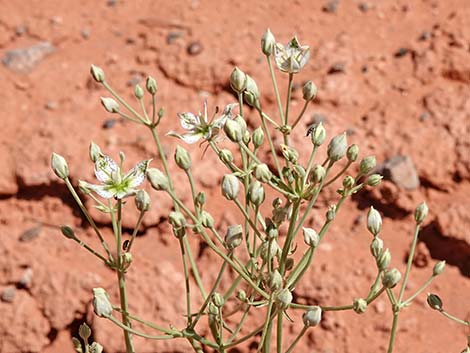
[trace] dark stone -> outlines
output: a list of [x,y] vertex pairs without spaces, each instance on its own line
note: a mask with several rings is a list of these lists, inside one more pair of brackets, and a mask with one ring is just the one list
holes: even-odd
[[338,0],[332,0],[323,5],[322,10],[323,12],[332,13],[336,13],[340,1]]
[[407,53],[408,55],[409,49],[407,48],[401,47],[403,48],[399,48],[394,54],[395,57],[398,58],[405,56]]
[[110,129],[114,127],[117,121],[115,120],[117,119],[107,119],[107,121],[106,119],[102,125],[102,128],[105,129]]
[[190,55],[196,55],[200,54],[203,50],[203,48],[202,44],[198,41],[194,41],[190,43],[189,44],[187,48],[187,53]]
[[31,241],[39,236],[42,230],[42,228],[41,226],[37,226],[26,230],[20,235],[19,240],[22,242],[27,242]]

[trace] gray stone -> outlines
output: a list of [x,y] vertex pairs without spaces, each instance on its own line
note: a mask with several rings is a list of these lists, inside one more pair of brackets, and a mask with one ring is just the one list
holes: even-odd
[[13,286],[11,285],[4,288],[0,296],[1,300],[5,302],[12,303],[16,295],[16,288]]
[[3,64],[8,68],[14,71],[25,73],[29,72],[36,67],[38,63],[48,55],[55,51],[55,47],[49,42],[41,42],[34,45],[26,48],[18,49],[7,51],[5,55],[2,60]]
[[413,190],[419,187],[420,183],[418,175],[414,164],[409,156],[398,155],[391,158],[385,162],[382,166],[378,168],[380,173],[384,176],[384,178],[391,181],[395,184],[401,188],[408,190]]

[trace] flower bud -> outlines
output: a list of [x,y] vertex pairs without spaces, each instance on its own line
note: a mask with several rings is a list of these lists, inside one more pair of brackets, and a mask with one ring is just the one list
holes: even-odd
[[254,172],[255,176],[256,179],[264,183],[265,183],[269,182],[272,176],[272,174],[269,168],[266,164],[258,164],[255,168]]
[[261,244],[260,253],[261,258],[265,261],[266,261],[267,263],[270,258],[271,260],[281,251],[279,246],[277,242],[274,240],[270,240],[272,241],[266,241]]
[[82,345],[80,340],[78,338],[74,337],[72,337],[72,343],[74,348],[77,353],[83,353]]
[[269,280],[269,287],[271,290],[272,291],[279,290],[277,289],[281,288],[283,280],[281,275],[277,269],[275,269],[271,274],[271,276]]
[[377,236],[381,230],[382,224],[382,219],[378,211],[376,210],[371,206],[367,217],[367,226],[368,230],[373,234],[371,235]]
[[190,169],[191,165],[191,157],[188,151],[182,147],[177,145],[174,157],[175,159],[176,164],[182,169],[186,171]]
[[376,164],[376,160],[375,156],[369,156],[364,158],[363,158],[360,164],[359,168],[360,174],[365,175],[367,174],[375,168]]
[[253,131],[252,136],[253,146],[254,144],[255,148],[258,148],[263,144],[264,140],[264,133],[261,127],[259,127]]
[[228,199],[229,200],[233,200],[237,198],[240,188],[240,184],[238,179],[235,175],[231,174],[228,174],[223,177],[221,186],[222,190],[222,195]]
[[110,113],[118,113],[119,111],[120,106],[119,105],[113,98],[105,97],[101,97],[101,102],[106,111]]
[[352,144],[352,145],[348,147],[346,154],[348,161],[353,162],[354,162],[357,160],[359,152],[359,148],[358,145],[354,144]]
[[346,154],[347,148],[347,140],[346,133],[342,134],[334,137],[330,142],[327,149],[327,154],[330,160],[334,162],[338,161],[339,160]]
[[380,184],[383,178],[383,176],[379,174],[373,174],[369,176],[366,181],[366,184],[372,187],[374,187]]
[[292,270],[292,269],[294,266],[294,259],[290,257],[289,256],[286,260],[285,266],[285,270],[288,271]]
[[199,192],[196,197],[195,201],[197,205],[201,207],[202,206],[205,204],[206,200],[206,194],[203,192]]
[[223,306],[225,302],[224,298],[220,293],[216,292],[214,292],[213,295],[213,302],[215,306],[219,308],[223,307]]
[[247,298],[246,292],[244,290],[240,289],[237,294],[236,296],[241,302],[245,302]]
[[389,265],[391,261],[391,254],[388,248],[385,251],[381,252],[381,254],[377,257],[376,262],[377,266],[380,271],[382,271],[386,270]]
[[376,236],[371,243],[370,248],[371,253],[373,256],[373,257],[377,259],[380,255],[382,253],[383,247],[383,240]]
[[218,315],[219,311],[219,310],[216,305],[212,302],[210,302],[208,306],[209,311],[208,309],[210,315]]
[[79,336],[83,339],[85,343],[87,343],[89,338],[91,335],[91,330],[89,326],[85,323],[82,323],[79,327]]
[[89,148],[89,156],[91,161],[94,162],[103,157],[103,154],[99,146],[93,142],[91,142]]
[[417,224],[421,224],[425,219],[428,213],[428,207],[426,203],[424,202],[423,202],[417,206],[415,210],[415,215],[414,213],[415,220]]
[[317,94],[317,87],[312,81],[308,81],[304,84],[303,88],[302,93],[303,91],[303,99],[308,102],[314,100]]
[[202,211],[201,216],[201,224],[206,228],[212,228],[214,225],[214,219],[208,212],[204,211]]
[[314,167],[311,174],[311,182],[315,183],[313,184],[319,183],[323,180],[326,174],[325,168],[322,166],[318,164],[314,166]]
[[277,197],[273,199],[272,203],[272,207],[275,209],[280,208],[282,205],[282,199],[279,197]]
[[258,100],[260,93],[256,83],[252,77],[248,75],[245,76],[247,76],[246,85],[246,91],[252,95],[255,100]]
[[433,276],[437,276],[441,274],[444,270],[445,269],[446,261],[444,260],[436,263],[433,269]]
[[388,288],[392,288],[396,286],[399,282],[401,279],[401,274],[396,268],[392,268],[392,269],[386,271],[382,279],[382,283],[384,287]]
[[161,190],[168,190],[169,186],[169,184],[168,179],[164,173],[159,170],[155,168],[149,168],[147,172],[147,176],[153,188],[158,191]]
[[113,311],[113,307],[109,299],[109,296],[107,292],[102,288],[93,288],[93,305],[95,314],[100,317],[107,317],[111,316]]
[[157,93],[158,87],[156,79],[150,76],[148,76],[146,80],[146,88],[149,93],[153,95],[154,95]]
[[64,157],[55,153],[52,153],[51,160],[51,165],[52,169],[56,175],[57,176],[62,179],[66,179],[69,175],[69,171],[67,163]]
[[84,193],[82,194],[87,195],[91,193],[91,191],[88,186],[89,184],[86,182],[82,180],[79,180],[78,183],[78,187],[81,193]]
[[158,112],[157,114],[158,116],[158,120],[162,119],[165,114],[165,109],[162,107],[161,107]]
[[311,140],[314,146],[319,146],[323,144],[326,138],[326,131],[324,127],[322,122],[318,123],[318,124],[311,128],[309,128],[309,132],[308,130],[307,135],[310,133],[311,135]]
[[368,305],[366,300],[361,298],[355,298],[353,302],[353,309],[356,313],[361,314],[365,313]]
[[68,226],[61,226],[60,228],[62,233],[66,238],[71,239],[75,239],[76,237],[74,232],[72,228]]
[[97,342],[93,342],[90,346],[90,353],[102,353],[103,351],[103,346],[102,346],[98,343]]
[[351,176],[347,175],[349,176],[345,176],[345,178],[343,180],[343,186],[344,188],[349,190],[349,189],[353,188],[353,187],[355,183],[355,179]]
[[134,94],[137,99],[141,99],[143,98],[145,93],[142,87],[138,84],[137,83],[134,90]]
[[261,49],[264,55],[269,56],[273,53],[274,49],[274,47],[276,44],[274,35],[272,33],[269,28],[268,28],[261,38]]
[[321,321],[322,315],[322,311],[321,307],[317,306],[313,306],[312,308],[308,310],[303,313],[302,318],[303,322],[306,327],[313,327],[318,325]]
[[260,182],[258,180],[254,180],[250,185],[248,189],[248,194],[250,202],[254,204],[256,206],[260,206],[262,202],[264,202],[265,198],[265,194],[264,189]]
[[170,223],[173,227],[177,229],[184,228],[186,225],[186,220],[184,216],[181,212],[177,211],[171,211],[168,218]]
[[146,212],[149,210],[151,201],[149,194],[144,190],[142,189],[140,190],[138,190],[138,191],[135,198],[135,204],[137,209],[142,212]]
[[227,249],[232,250],[239,246],[241,244],[243,236],[243,229],[241,225],[234,225],[228,227],[227,232],[225,236],[225,244],[227,248]]
[[242,140],[245,145],[248,145],[249,144],[251,140],[251,136],[248,130],[245,130],[243,135],[243,139]]
[[91,65],[90,72],[92,76],[95,81],[100,83],[104,82],[105,78],[105,75],[103,70],[99,67],[95,65]]
[[315,248],[318,246],[320,239],[320,238],[317,232],[311,228],[309,228],[303,227],[303,231],[304,241],[307,246]]
[[228,164],[232,162],[233,162],[233,155],[231,151],[227,149],[223,149],[219,151],[219,157],[222,162]]
[[260,110],[260,107],[259,98],[256,97],[252,92],[246,91],[244,93],[244,98],[246,103],[250,106],[258,110]]
[[278,228],[273,222],[270,218],[266,218],[266,229],[265,231],[267,235],[267,239],[276,239],[278,236]]
[[288,308],[291,303],[293,298],[292,294],[288,288],[284,288],[279,291],[276,297],[276,302],[281,310],[284,310]]
[[124,252],[126,253],[122,254],[122,263],[125,267],[123,268],[128,268],[131,264],[133,260],[133,257],[131,253],[129,252]]
[[241,142],[243,138],[243,131],[242,127],[239,123],[234,120],[230,119],[228,119],[225,124],[224,127],[224,131],[228,138],[233,142]]
[[288,146],[284,144],[281,144],[280,147],[282,153],[285,159],[290,162],[294,164],[296,164],[298,159],[299,154],[298,153],[293,147]]
[[237,67],[235,67],[232,72],[230,76],[230,85],[233,90],[237,93],[241,93],[245,90],[247,83],[247,75]]
[[427,302],[430,307],[435,310],[441,311],[442,309],[443,304],[442,301],[438,295],[428,293],[427,298]]

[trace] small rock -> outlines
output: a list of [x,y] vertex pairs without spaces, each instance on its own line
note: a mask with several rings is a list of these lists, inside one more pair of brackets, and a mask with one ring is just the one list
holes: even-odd
[[21,36],[25,34],[27,31],[27,27],[24,25],[19,25],[15,27],[15,33],[17,36]]
[[86,28],[85,28],[81,30],[80,33],[83,39],[89,39],[90,35],[90,29]]
[[2,60],[3,64],[8,68],[12,70],[17,72],[26,73],[30,71],[36,67],[45,57],[55,51],[55,47],[49,42],[42,42],[26,48],[7,51],[5,55]]
[[202,44],[198,41],[194,41],[190,43],[187,48],[187,53],[190,55],[196,55],[200,54],[203,50],[203,48]]
[[424,112],[419,115],[419,119],[420,121],[424,121],[428,120],[431,116],[432,115],[428,112]]
[[32,268],[27,268],[24,272],[20,279],[18,283],[19,287],[24,288],[30,288],[31,286],[33,276],[33,272]]
[[397,155],[386,161],[382,166],[378,168],[380,173],[384,176],[384,178],[391,181],[398,186],[407,190],[413,190],[419,187],[420,183],[418,175],[414,165],[410,157],[408,156]]
[[114,127],[117,121],[116,119],[108,119],[103,122],[102,127],[104,129],[110,129]]
[[115,7],[113,6],[117,5],[118,0],[108,0],[107,2],[107,6],[111,7]]
[[409,51],[409,49],[402,47],[398,49],[394,54],[395,57],[398,58],[405,56]]
[[59,106],[58,102],[54,101],[49,101],[45,104],[45,108],[48,110],[56,110]]
[[365,13],[366,12],[372,8],[372,7],[369,3],[363,2],[361,2],[358,6],[358,7],[360,11]]
[[336,13],[340,1],[338,0],[331,0],[322,7],[322,11],[324,12],[331,13]]
[[4,288],[0,296],[1,300],[5,302],[12,303],[16,295],[16,288],[12,285],[11,285]]
[[424,31],[418,38],[419,41],[424,41],[428,40],[432,37],[432,33],[429,31]]
[[184,33],[181,31],[170,31],[167,35],[166,40],[167,44],[172,44],[176,42],[176,40],[182,37]]
[[42,230],[42,227],[40,226],[35,226],[37,227],[33,227],[25,231],[20,235],[19,240],[22,242],[28,242],[38,237],[40,234]]
[[345,71],[345,64],[340,62],[336,63],[334,63],[329,69],[327,73],[328,74],[333,74],[344,73]]

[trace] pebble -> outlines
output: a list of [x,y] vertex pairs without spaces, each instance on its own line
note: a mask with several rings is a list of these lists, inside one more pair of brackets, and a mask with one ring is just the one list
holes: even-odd
[[109,129],[113,128],[116,124],[117,120],[115,119],[108,119],[103,122],[102,127],[104,129]]
[[182,37],[184,33],[181,31],[170,31],[167,35],[166,40],[167,44],[173,44],[178,39]]
[[345,64],[343,63],[337,62],[339,63],[334,63],[329,69],[327,73],[328,74],[333,74],[344,73],[345,71]]
[[365,13],[366,12],[371,9],[372,6],[368,3],[364,2],[360,2],[362,3],[359,3],[358,7],[360,11]]
[[5,302],[9,303],[13,302],[14,299],[16,295],[16,290],[15,286],[11,285],[4,288],[0,296],[0,299]]
[[329,13],[336,13],[340,1],[338,0],[332,0],[322,6],[322,11]]
[[428,40],[432,37],[432,33],[429,31],[424,31],[418,38],[419,41],[424,41]]
[[383,165],[378,168],[380,173],[384,176],[384,178],[391,181],[396,185],[404,189],[409,190],[414,190],[420,186],[420,181],[415,167],[413,162],[409,156],[398,155],[393,157],[386,161]]
[[198,41],[194,41],[190,43],[189,44],[187,48],[187,53],[190,55],[196,55],[200,54],[203,50],[203,48],[202,44]]
[[18,283],[18,285],[22,288],[30,288],[31,286],[32,281],[33,277],[33,272],[32,268],[27,268],[22,275]]
[[89,39],[91,30],[87,28],[80,30],[80,33],[83,39]]
[[405,56],[409,51],[409,49],[403,47],[399,48],[395,53],[394,55],[397,59],[398,58]]
[[7,51],[2,60],[3,63],[8,69],[19,72],[26,73],[30,71],[36,67],[45,57],[55,51],[55,47],[49,42],[41,42],[26,48],[18,49]]
[[42,230],[42,227],[40,226],[37,226],[30,228],[25,231],[20,235],[19,240],[22,242],[27,242],[31,241],[39,236]]
[[48,110],[56,110],[59,106],[58,102],[54,101],[49,101],[45,104],[45,108]]

